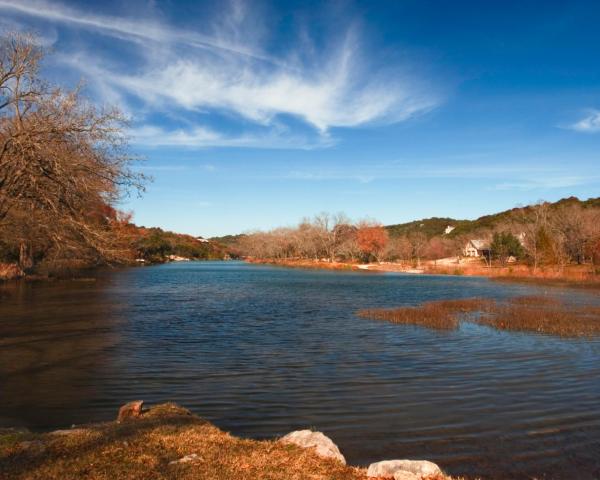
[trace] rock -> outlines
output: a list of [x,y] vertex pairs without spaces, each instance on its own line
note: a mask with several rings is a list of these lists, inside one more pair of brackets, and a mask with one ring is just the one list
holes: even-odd
[[369,467],[367,473],[368,477],[396,478],[393,476],[398,472],[402,471],[411,473],[419,478],[441,474],[443,474],[441,470],[435,463],[423,460],[388,460],[372,463]]
[[314,448],[318,456],[335,459],[346,465],[346,460],[332,440],[322,433],[309,430],[298,430],[290,433],[281,438],[281,442],[285,443],[294,444],[303,448]]
[[56,430],[48,433],[51,435],[68,436],[66,435],[79,434],[84,433],[88,431],[87,429],[79,428],[70,428],[72,429],[68,429]]
[[408,471],[402,470],[398,470],[394,475],[394,480],[421,480],[422,477]]
[[169,462],[169,465],[184,463],[192,462],[198,460],[199,458],[198,454],[193,453],[185,456],[177,460],[176,460]]
[[139,400],[130,402],[120,407],[117,420],[118,423],[131,419],[139,418],[142,414],[142,410],[143,400]]

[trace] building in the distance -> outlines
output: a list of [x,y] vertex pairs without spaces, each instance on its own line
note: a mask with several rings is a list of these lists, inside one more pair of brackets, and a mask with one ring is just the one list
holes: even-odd
[[490,251],[490,246],[489,241],[481,239],[472,239],[468,241],[463,250],[464,257],[489,257]]

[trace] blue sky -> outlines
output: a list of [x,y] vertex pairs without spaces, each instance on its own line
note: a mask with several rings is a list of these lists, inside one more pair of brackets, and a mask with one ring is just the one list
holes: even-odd
[[87,96],[96,103],[118,105],[131,119],[132,150],[147,159],[140,168],[155,178],[142,198],[125,199],[123,208],[133,210],[136,223],[207,236],[292,224],[321,211],[344,212],[356,219],[368,216],[389,224],[431,216],[474,217],[543,199],[554,200],[574,194],[582,198],[600,195],[600,5],[596,2],[459,1],[271,2],[90,1],[0,0],[0,30],[33,30],[53,53],[44,63],[44,73],[59,84],[74,85],[84,78]]

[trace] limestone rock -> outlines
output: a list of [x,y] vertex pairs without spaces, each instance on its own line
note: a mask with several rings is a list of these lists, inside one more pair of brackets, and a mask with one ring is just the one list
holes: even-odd
[[395,473],[402,471],[412,473],[418,478],[442,474],[441,470],[435,463],[423,460],[388,460],[372,463],[369,467],[367,473],[367,477],[373,477],[394,478]]
[[294,444],[303,448],[314,448],[318,456],[335,459],[346,465],[346,460],[338,448],[332,440],[322,433],[309,430],[298,430],[290,433],[281,438],[281,442]]
[[89,430],[81,428],[72,428],[70,429],[62,429],[49,432],[50,435],[66,436],[76,434],[80,434],[85,433]]
[[197,454],[193,453],[180,458],[180,459],[169,462],[169,465],[185,463],[193,462],[200,459],[200,458]]
[[142,414],[142,410],[143,400],[139,400],[130,402],[120,407],[117,420],[118,423],[131,419],[139,418]]
[[402,470],[398,470],[394,475],[394,480],[421,480],[422,477],[408,471]]

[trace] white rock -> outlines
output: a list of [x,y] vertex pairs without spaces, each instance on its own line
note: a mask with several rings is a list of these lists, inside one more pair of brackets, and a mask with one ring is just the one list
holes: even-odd
[[367,473],[367,477],[376,477],[393,478],[396,472],[403,471],[411,473],[417,476],[417,477],[430,476],[443,473],[441,470],[436,464],[432,462],[421,460],[387,460],[373,463],[369,466]]
[[332,458],[337,460],[346,465],[346,460],[332,440],[322,433],[309,430],[302,430],[292,432],[281,438],[281,442],[294,444],[303,448],[314,448],[316,453],[320,456],[327,458]]
[[66,436],[74,434],[79,434],[84,433],[88,431],[87,429],[79,428],[72,428],[70,429],[65,429],[57,430],[50,432],[48,432],[52,435]]
[[194,453],[193,453],[180,458],[180,459],[169,462],[169,465],[177,464],[182,463],[186,463],[195,461],[199,459],[198,455]]
[[422,477],[413,473],[404,470],[400,470],[395,473],[393,478],[395,479],[393,480],[421,480]]

